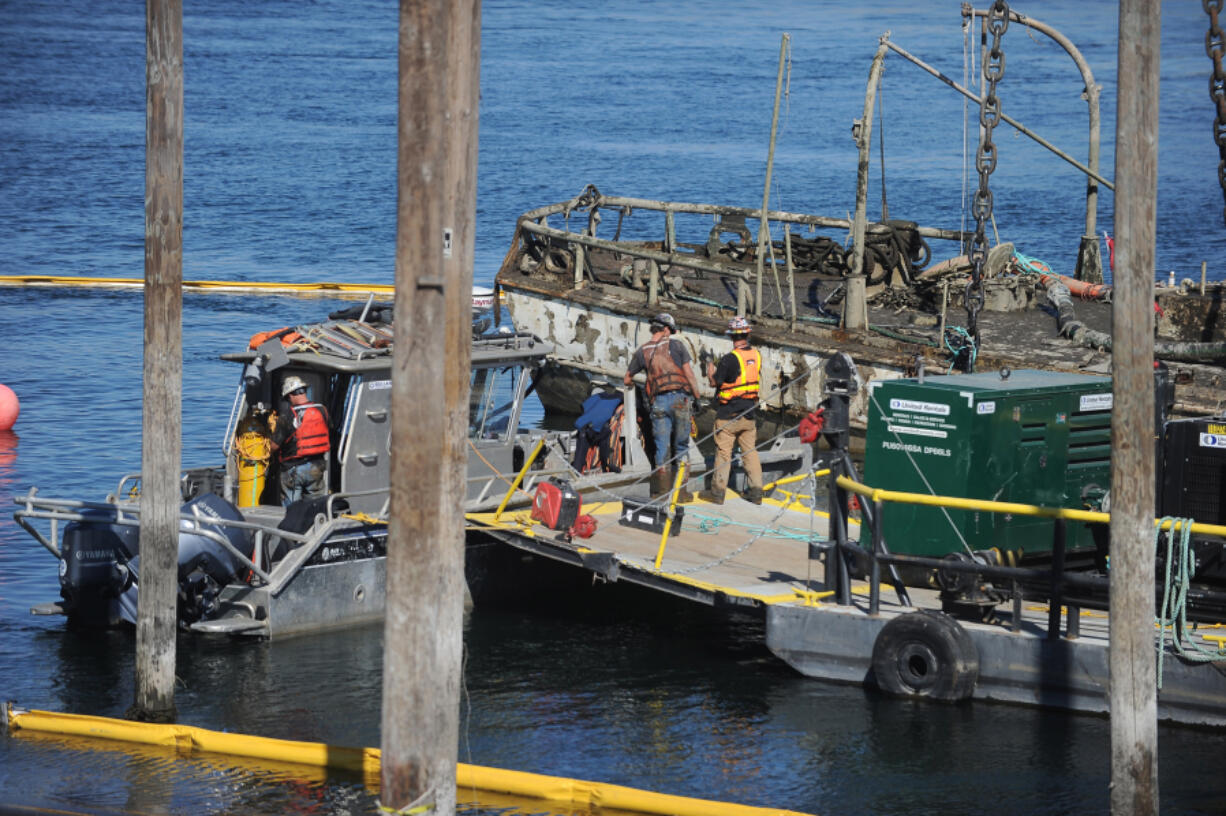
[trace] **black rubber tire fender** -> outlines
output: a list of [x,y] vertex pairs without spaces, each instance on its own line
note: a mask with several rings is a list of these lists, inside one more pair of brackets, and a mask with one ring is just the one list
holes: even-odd
[[978,651],[968,632],[949,615],[929,610],[922,610],[898,616],[888,621],[878,634],[873,646],[872,667],[877,685],[885,693],[896,696],[921,697],[948,702],[959,702],[972,696],[979,674]]
[[544,258],[544,264],[547,271],[554,274],[570,275],[574,270],[575,259],[573,254],[568,250],[556,247],[552,247],[546,251]]

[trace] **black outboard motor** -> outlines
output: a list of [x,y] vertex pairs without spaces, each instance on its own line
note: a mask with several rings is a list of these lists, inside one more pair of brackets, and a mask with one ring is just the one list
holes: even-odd
[[[116,511],[99,509],[85,512],[89,520],[70,524],[64,531],[61,570],[61,593],[70,624],[95,627],[113,626],[123,621],[136,623],[139,568],[139,528],[134,524],[121,524],[116,521]],[[179,589],[178,617],[181,623],[187,624],[216,614],[217,594],[225,584],[245,578],[254,547],[246,530],[207,523],[211,520],[243,520],[237,508],[219,496],[209,493],[198,497],[182,507],[181,512],[191,515],[196,509],[200,518],[200,528],[227,539],[247,560],[239,559],[211,537],[194,532],[196,525],[187,519],[180,522],[178,571]]]
[[139,549],[139,531],[137,526],[116,523],[116,512],[110,509],[90,508],[81,513],[87,520],[68,524],[63,532],[59,573],[64,609],[70,624],[97,627],[115,626],[122,620],[117,599],[130,583],[129,564]]

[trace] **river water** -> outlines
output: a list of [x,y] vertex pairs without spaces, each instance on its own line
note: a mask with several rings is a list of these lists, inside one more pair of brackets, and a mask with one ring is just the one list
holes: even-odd
[[[471,762],[823,814],[1106,813],[1110,730],[1103,718],[980,704],[957,707],[914,704],[800,678],[762,650],[760,626],[613,586],[507,607],[478,607],[468,621],[460,757]],[[849,125],[861,112],[869,62],[882,32],[960,81],[964,51],[958,4],[780,0],[721,6],[682,0],[591,6],[546,0],[485,3],[475,279],[489,285],[521,211],[576,195],[588,182],[611,194],[760,206],[780,34],[791,32],[790,84],[782,109],[771,206],[840,216],[854,207],[855,151]],[[396,4],[361,0],[253,4],[231,0],[198,0],[185,8],[185,279],[390,282],[395,249]],[[140,277],[143,268],[144,26],[141,3],[0,1],[0,273]],[[138,294],[0,289],[0,381],[17,391],[24,407],[14,433],[0,435],[0,497],[38,486],[45,495],[99,498],[140,463],[142,303]],[[374,797],[357,781],[295,769],[227,763],[0,735],[0,803],[107,813],[373,813]],[[180,720],[205,727],[350,745],[379,745],[380,629],[245,644],[186,637],[179,644]],[[132,633],[81,635],[26,610],[57,595],[56,564],[3,513],[0,517],[0,696],[26,707],[116,716],[132,701]],[[1157,276],[1198,277],[1202,259],[1219,279],[1226,247],[1200,3],[1164,3]],[[963,105],[952,91],[891,56],[883,85],[885,171],[891,217],[956,228],[964,217]],[[187,295],[184,301],[184,464],[216,462],[237,372],[215,359],[257,331],[320,317],[332,303],[301,299]],[[1073,170],[1002,126],[993,189],[1000,236],[1062,271],[1071,271],[1084,221],[1083,182]],[[1003,110],[1084,160],[1087,120],[1079,76],[1061,49],[1015,25],[1007,34]],[[1159,744],[1164,813],[1226,813],[1226,734],[1163,727]],[[1080,46],[1103,89],[1103,173],[1113,171],[1116,8],[1096,1],[1016,6],[1061,30]],[[1112,196],[1102,191],[1099,228],[1111,230]],[[881,173],[874,158],[874,215]],[[474,812],[503,812],[488,801]]]

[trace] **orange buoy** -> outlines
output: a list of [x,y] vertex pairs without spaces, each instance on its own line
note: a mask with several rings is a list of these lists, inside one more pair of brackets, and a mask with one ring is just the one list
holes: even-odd
[[15,423],[20,412],[20,405],[17,396],[8,386],[0,384],[0,431],[9,431]]

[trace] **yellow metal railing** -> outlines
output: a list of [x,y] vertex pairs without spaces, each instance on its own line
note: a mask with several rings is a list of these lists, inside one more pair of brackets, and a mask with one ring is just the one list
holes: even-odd
[[[870,487],[844,476],[839,476],[836,483],[844,489],[862,496],[874,502],[883,501],[1000,513],[1095,523],[1110,523],[1110,513],[1067,508],[1052,508],[1020,503],[930,495],[888,490]],[[1192,532],[1226,537],[1226,526],[1193,522],[1191,526]],[[1180,523],[1169,520],[1155,519],[1154,524],[1164,529],[1178,527]]]
[[806,480],[811,476],[815,478],[831,474],[828,468],[813,472],[812,474],[806,473],[790,476],[765,484],[762,489],[764,494],[777,487],[784,485]]
[[545,445],[545,440],[543,436],[539,441],[526,461],[495,512],[494,521],[498,522],[502,514],[510,500],[517,490],[525,477],[528,471]]
[[667,516],[663,529],[660,543],[654,564],[656,570],[660,569],[677,504],[678,493],[686,478],[687,462],[680,461],[678,467],[677,474],[671,491]]

